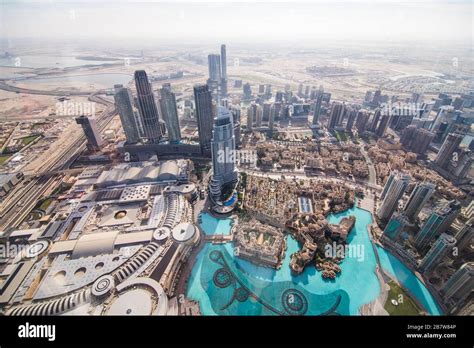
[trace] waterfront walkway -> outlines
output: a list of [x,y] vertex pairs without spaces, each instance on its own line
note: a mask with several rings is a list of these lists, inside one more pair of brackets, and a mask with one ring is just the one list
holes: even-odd
[[205,240],[213,243],[214,244],[226,243],[231,241],[233,240],[232,235],[226,235],[220,234],[218,235],[207,235],[205,236]]

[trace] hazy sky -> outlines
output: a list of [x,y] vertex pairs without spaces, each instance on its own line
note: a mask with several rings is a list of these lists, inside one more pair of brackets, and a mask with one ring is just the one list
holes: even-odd
[[470,0],[456,1],[443,0],[431,1],[419,0],[337,1],[302,1],[298,2],[270,1],[225,1],[218,3],[206,1],[180,1],[176,2],[152,1],[56,1],[52,0],[30,1],[20,1],[0,0],[0,37],[12,39],[19,38],[59,38],[63,39],[84,38],[139,38],[167,42],[178,40],[197,43],[215,41],[255,42],[270,41],[306,41],[326,39],[345,40],[388,40],[392,41],[419,40],[455,40],[472,45],[473,25],[473,4]]

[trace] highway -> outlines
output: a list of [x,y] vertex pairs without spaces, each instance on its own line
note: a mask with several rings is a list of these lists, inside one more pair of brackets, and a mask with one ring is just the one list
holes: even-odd
[[92,94],[105,94],[105,90],[93,91],[80,91],[60,90],[48,91],[29,89],[13,86],[8,84],[3,81],[0,81],[0,89],[6,91],[24,94],[46,95],[55,96],[88,96]]
[[[32,175],[25,176],[25,180],[26,184],[18,184],[23,186],[21,186],[10,194],[0,207],[0,231],[10,228],[18,228],[46,191],[53,188],[59,184],[65,172],[84,149],[86,142],[85,136],[81,130],[77,135],[70,143],[69,145],[60,150],[58,154],[45,163]],[[101,97],[93,94],[89,96],[89,100],[94,102],[101,103],[107,107],[104,111],[97,119],[99,131],[103,131],[116,113],[115,104]]]

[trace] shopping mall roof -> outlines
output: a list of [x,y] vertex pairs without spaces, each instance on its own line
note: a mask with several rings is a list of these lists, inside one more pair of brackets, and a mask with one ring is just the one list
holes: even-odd
[[96,181],[96,187],[105,187],[126,184],[126,185],[148,182],[168,182],[177,180],[180,170],[176,161],[166,161],[164,162],[142,162],[122,164],[116,166],[111,169],[103,171]]

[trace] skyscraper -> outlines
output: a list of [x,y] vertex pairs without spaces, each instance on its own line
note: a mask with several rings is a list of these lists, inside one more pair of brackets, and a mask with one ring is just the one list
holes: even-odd
[[438,166],[442,168],[446,168],[449,163],[453,158],[453,153],[458,149],[459,145],[463,139],[463,135],[452,133],[450,133],[446,138],[437,155],[434,161]]
[[350,109],[349,112],[348,120],[346,126],[346,130],[347,132],[351,132],[354,125],[355,120],[357,116],[357,110],[353,109]]
[[335,128],[339,126],[342,121],[344,113],[344,104],[339,103],[335,102],[332,107],[328,122],[328,130],[334,130]]
[[234,155],[235,157],[235,139],[232,116],[229,110],[223,107],[218,107],[217,116],[215,119],[214,128],[212,134],[212,140],[211,144],[212,150],[212,168],[213,172],[209,188],[210,188],[211,197],[214,202],[217,203],[221,202],[223,190],[227,187],[233,184],[237,181],[237,170],[235,166]]
[[253,106],[254,104],[252,103],[247,109],[247,129],[248,131],[252,131],[253,129],[254,115]]
[[181,139],[181,135],[175,95],[171,90],[171,86],[164,86],[160,90],[160,105],[162,113],[163,118],[166,124],[166,127],[168,132],[168,136],[170,143],[178,143]]
[[474,287],[474,262],[468,262],[461,266],[448,280],[444,285],[441,291],[447,305],[452,311],[464,304],[466,300],[472,292]]
[[300,97],[304,96],[303,95],[303,88],[304,88],[303,84],[300,83],[298,87],[298,90],[297,95]]
[[252,97],[252,91],[251,87],[249,83],[245,83],[243,86],[243,100],[250,100]]
[[103,143],[102,139],[98,130],[95,119],[84,116],[80,116],[75,119],[77,124],[81,125],[87,140],[87,148],[91,151],[98,151],[102,147]]
[[252,102],[248,109],[247,120],[247,127],[250,131],[253,127],[254,122],[256,127],[261,127],[262,125],[262,120],[263,114],[262,107],[258,104],[254,102]]
[[158,110],[153,93],[152,88],[145,71],[143,70],[137,70],[135,73],[135,81],[137,93],[137,101],[144,133],[143,136],[146,141],[150,143],[158,143],[162,135],[162,133],[159,122],[159,115]]
[[404,214],[412,221],[416,219],[419,213],[423,207],[432,195],[435,189],[435,185],[427,182],[423,182],[418,184],[411,194],[404,208]]
[[450,166],[447,167],[453,177],[458,180],[462,180],[466,178],[471,169],[474,162],[474,153],[470,150],[466,148],[459,148],[459,150],[455,160],[452,161]]
[[356,124],[357,131],[360,133],[363,133],[366,129],[368,122],[370,116],[369,115],[366,110],[359,110],[357,117]]
[[120,118],[124,131],[126,138],[126,142],[129,144],[134,144],[138,142],[140,138],[136,119],[139,117],[138,112],[135,108],[133,104],[133,100],[132,95],[130,89],[125,88],[121,85],[115,85],[115,91],[114,96],[115,104],[119,113]]
[[265,122],[269,122],[270,118],[270,112],[272,104],[267,102],[263,104],[263,108],[262,121]]
[[274,124],[275,118],[276,108],[275,104],[272,104],[270,110],[269,125],[269,129],[272,130],[274,129]]
[[442,233],[438,239],[430,249],[423,259],[421,261],[420,265],[420,269],[424,272],[428,272],[432,270],[436,266],[439,264],[448,251],[452,250],[456,243],[456,239],[452,236],[445,233]]
[[376,109],[374,114],[373,117],[372,122],[370,127],[370,131],[375,132],[377,130],[379,121],[381,114],[381,113],[380,109]]
[[392,173],[384,188],[383,193],[383,199],[380,207],[377,212],[378,217],[382,220],[389,220],[391,216],[398,206],[398,202],[403,195],[409,183],[410,179],[408,175],[398,172]]
[[396,171],[392,171],[387,179],[387,180],[382,191],[380,198],[380,200],[383,200],[385,197],[388,191],[393,180],[397,174],[397,172]]
[[308,84],[305,88],[305,90],[304,97],[307,98],[309,97],[310,93],[310,88],[311,88]]
[[381,90],[376,90],[373,96],[372,103],[375,105],[379,105],[381,98]]
[[425,155],[435,135],[426,129],[421,128],[416,130],[409,147],[410,150],[416,153],[421,155]]
[[402,133],[400,137],[400,141],[405,148],[409,148],[413,139],[414,133],[416,132],[417,128],[415,125],[410,125],[402,131]]
[[426,129],[422,128],[419,128],[415,125],[409,125],[404,129],[400,138],[400,141],[405,148],[418,154],[425,155],[431,143],[434,138],[434,134]]
[[255,119],[256,127],[262,127],[263,119],[263,109],[260,105],[256,104],[256,110]]
[[199,140],[201,148],[202,155],[207,157],[211,155],[212,124],[213,115],[212,110],[212,97],[208,85],[195,85],[194,88],[194,92],[196,115],[198,126]]
[[444,206],[437,209],[433,212],[424,224],[421,229],[418,233],[415,239],[415,246],[420,249],[422,249],[429,245],[431,241],[441,234],[447,230],[460,211],[460,206],[459,202],[453,200]]
[[219,83],[222,76],[221,75],[221,64],[220,55],[216,54],[209,54],[208,57],[208,62],[209,80]]
[[385,134],[386,130],[388,127],[390,120],[390,115],[383,115],[379,124],[376,130],[376,135],[379,137],[383,137]]
[[272,94],[272,88],[271,84],[266,84],[265,87],[265,95],[266,99],[267,99],[271,98]]
[[322,101],[324,92],[323,86],[321,85],[317,93],[315,105],[314,110],[314,114],[312,124],[317,126],[319,118],[321,110]]
[[217,97],[219,90],[219,84],[220,86],[222,76],[221,75],[221,60],[220,55],[216,54],[209,54],[208,57],[208,67],[209,75],[208,84],[213,96]]
[[282,102],[283,100],[283,96],[284,96],[283,92],[279,91],[277,91],[275,97],[275,102]]
[[220,88],[221,96],[226,97],[228,92],[227,85],[228,81],[227,80],[227,70],[226,49],[226,45],[222,43],[221,48],[221,56],[220,54],[221,61],[220,66],[221,64],[221,84]]
[[464,225],[460,231],[456,234],[457,246],[460,251],[469,248],[474,242],[474,220],[472,219],[471,219]]
[[368,103],[370,103],[372,99],[372,93],[371,91],[367,91],[365,95],[364,101]]

